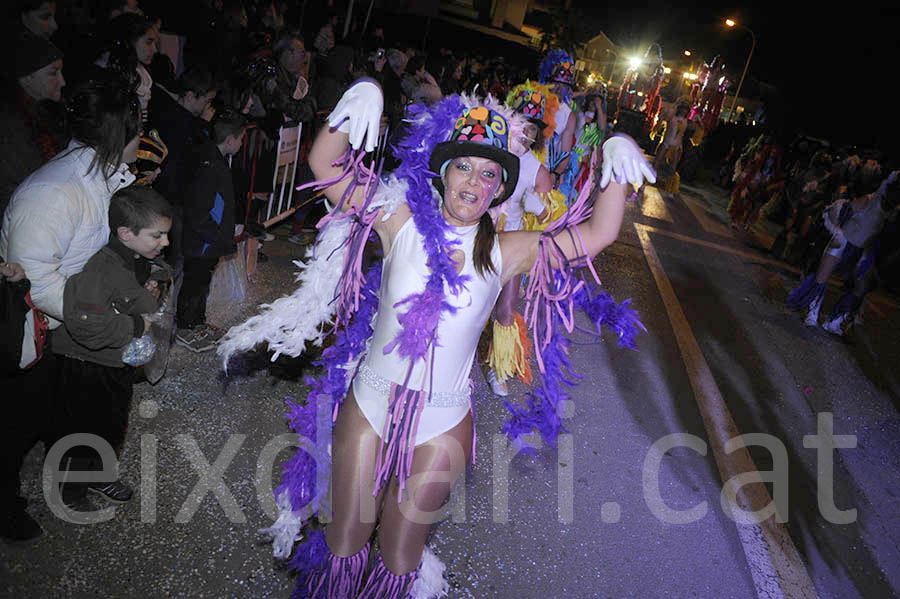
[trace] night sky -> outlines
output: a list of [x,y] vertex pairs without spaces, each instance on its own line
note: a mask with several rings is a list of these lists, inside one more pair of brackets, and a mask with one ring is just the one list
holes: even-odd
[[898,96],[895,91],[900,85],[900,43],[900,5],[878,7],[862,2],[841,4],[842,8],[827,8],[827,2],[816,5],[786,1],[778,3],[756,3],[743,8],[726,7],[686,8],[656,2],[615,6],[576,0],[575,5],[591,15],[616,44],[643,54],[649,43],[656,41],[662,45],[665,56],[676,56],[687,48],[707,59],[720,53],[735,76],[736,85],[751,45],[751,36],[744,31],[727,29],[723,21],[729,17],[749,27],[756,34],[757,42],[747,76],[776,86],[782,98],[783,112],[774,119],[808,134],[839,142],[878,147],[895,157],[900,153],[893,146],[898,131]]

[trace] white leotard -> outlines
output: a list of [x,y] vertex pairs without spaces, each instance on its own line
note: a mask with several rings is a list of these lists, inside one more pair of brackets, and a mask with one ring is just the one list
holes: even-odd
[[544,206],[540,198],[534,192],[534,186],[539,169],[543,165],[530,151],[519,157],[520,168],[518,181],[515,189],[508,199],[498,206],[491,209],[491,215],[496,223],[501,214],[506,215],[504,231],[517,231],[523,229],[523,222],[524,212],[539,214],[544,211]]
[[[450,304],[458,308],[455,314],[443,312],[433,353],[415,364],[407,387],[416,390],[432,390],[432,396],[422,412],[414,444],[420,445],[456,426],[469,412],[471,391],[469,377],[480,335],[500,292],[502,262],[499,241],[496,237],[490,256],[497,272],[487,274],[486,280],[476,273],[472,256],[477,225],[452,228],[462,242],[453,248],[464,253],[465,262],[461,273],[470,277],[460,295],[453,295],[445,288],[445,297]],[[403,384],[410,362],[399,357],[396,346],[388,355],[383,350],[401,330],[398,315],[408,309],[408,305],[394,306],[412,294],[423,291],[430,271],[427,265],[423,239],[410,218],[400,229],[384,262],[378,309],[373,332],[366,357],[353,383],[354,394],[360,409],[380,437],[383,432],[391,383]]]

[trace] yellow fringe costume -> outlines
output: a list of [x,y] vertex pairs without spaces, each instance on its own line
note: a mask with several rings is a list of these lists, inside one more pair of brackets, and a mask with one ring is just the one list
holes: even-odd
[[551,191],[539,194],[545,206],[549,210],[550,216],[544,223],[539,222],[537,216],[530,213],[524,213],[524,229],[530,231],[544,230],[550,223],[558,219],[566,212],[567,208],[565,195],[557,189],[552,189]]
[[488,364],[495,373],[498,381],[502,382],[517,376],[524,384],[528,385],[532,384],[532,374],[529,362],[532,351],[532,344],[527,334],[527,329],[523,317],[516,312],[513,324],[509,326],[503,326],[497,320],[493,321],[493,337],[491,346],[489,351]]

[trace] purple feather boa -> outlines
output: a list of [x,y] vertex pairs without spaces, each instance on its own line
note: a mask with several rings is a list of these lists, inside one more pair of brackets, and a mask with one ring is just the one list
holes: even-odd
[[[505,400],[504,404],[510,414],[502,429],[505,434],[515,443],[520,443],[520,436],[537,431],[548,445],[555,448],[558,435],[568,432],[563,423],[560,404],[569,398],[566,388],[575,386],[580,376],[575,373],[567,354],[570,343],[562,334],[563,325],[559,316],[554,313],[550,339],[543,353],[544,371],[541,376],[541,386],[527,394],[526,408]],[[524,445],[525,453],[533,453],[533,448]]]
[[586,286],[575,293],[575,302],[584,312],[594,325],[597,334],[599,335],[603,326],[610,330],[616,335],[618,346],[636,351],[635,338],[640,330],[647,331],[640,321],[638,312],[630,307],[631,299],[627,299],[621,303],[617,303],[608,293],[601,291],[594,293]]
[[[532,331],[535,347],[535,354],[541,374],[541,387],[529,394],[526,408],[505,402],[510,415],[502,430],[517,444],[522,445],[521,436],[534,431],[539,432],[545,443],[555,447],[557,436],[566,430],[562,423],[561,406],[569,398],[566,388],[575,385],[580,376],[575,373],[568,358],[568,348],[571,342],[563,336],[563,329],[572,332],[576,327],[573,311],[576,305],[587,313],[595,329],[591,333],[599,336],[603,325],[614,330],[620,346],[634,348],[634,337],[638,329],[646,330],[639,321],[637,312],[629,307],[630,299],[618,305],[607,293],[593,291],[594,285],[579,275],[580,266],[588,268],[594,280],[600,282],[591,262],[583,256],[573,260],[567,258],[555,241],[556,235],[567,234],[583,249],[580,234],[575,226],[590,216],[590,209],[587,203],[592,191],[589,186],[585,186],[574,203],[562,217],[550,225],[541,238],[538,255],[530,273],[525,318]],[[551,267],[551,260],[563,266],[555,269]]]
[[290,568],[297,573],[296,584],[292,599],[304,599],[308,594],[305,587],[305,583],[309,575],[318,571],[322,568],[330,554],[325,539],[324,533],[321,529],[310,532],[305,540],[296,547],[294,555],[289,563]]
[[443,296],[446,283],[451,293],[458,294],[470,277],[456,273],[455,263],[450,258],[454,244],[446,236],[451,229],[444,219],[430,181],[436,174],[430,171],[428,164],[432,151],[438,144],[447,140],[451,126],[465,107],[460,96],[450,96],[430,107],[420,104],[408,108],[408,118],[413,124],[410,134],[394,147],[394,154],[401,162],[394,174],[408,182],[407,200],[416,228],[423,237],[431,273],[422,293],[411,295],[394,306],[408,305],[407,311],[399,316],[401,331],[383,350],[387,354],[397,348],[399,356],[410,359],[410,364],[425,358],[431,343],[436,341],[435,336],[442,313],[452,309]]
[[371,324],[378,307],[378,291],[381,279],[381,266],[377,265],[370,268],[360,295],[359,308],[344,327],[336,331],[334,343],[322,352],[322,359],[314,363],[325,368],[325,372],[319,378],[305,377],[304,382],[311,388],[303,404],[288,402],[291,411],[286,415],[290,428],[301,437],[315,443],[318,455],[314,457],[307,451],[299,450],[283,465],[282,482],[275,492],[276,498],[284,489],[288,490],[292,506],[295,511],[304,507],[314,499],[318,490],[317,479],[327,478],[318,475],[316,464],[330,468],[330,464],[324,464],[327,454],[324,450],[330,442],[330,435],[320,435],[318,429],[322,425],[316,417],[320,401],[328,402],[329,412],[335,416],[346,395],[349,377],[353,375],[344,369],[345,365],[361,356],[373,331]]
[[[522,444],[520,436],[537,431],[545,443],[555,448],[558,435],[567,432],[562,420],[562,403],[570,398],[566,388],[575,386],[582,377],[575,372],[568,357],[571,341],[562,334],[566,326],[559,310],[550,310],[549,325],[545,319],[534,319],[535,338],[548,340],[541,350],[544,368],[541,374],[541,386],[528,394],[525,407],[509,402],[503,402],[510,415],[501,430],[515,443],[520,444],[526,453],[533,453],[533,447]],[[599,336],[604,326],[616,334],[618,346],[635,350],[635,337],[639,330],[647,331],[640,321],[638,312],[630,307],[630,298],[619,304],[605,292],[595,291],[597,287],[588,281],[584,286],[577,288],[572,295],[575,302],[585,313],[591,321],[595,329],[591,334]],[[561,288],[565,278],[562,273],[556,272],[557,288]]]

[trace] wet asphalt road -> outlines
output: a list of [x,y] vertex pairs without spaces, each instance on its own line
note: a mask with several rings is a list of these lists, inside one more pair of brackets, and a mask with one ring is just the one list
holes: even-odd
[[[584,380],[573,392],[566,419],[569,430],[557,448],[539,447],[533,455],[512,456],[500,432],[505,413],[502,403],[490,394],[479,368],[473,373],[478,401],[476,465],[454,495],[453,517],[439,524],[429,544],[446,564],[453,598],[660,597],[745,598],[777,596],[896,597],[900,584],[898,501],[900,494],[900,382],[896,365],[900,350],[900,319],[893,299],[878,296],[864,312],[863,321],[843,340],[803,325],[800,317],[783,309],[783,300],[798,275],[752,248],[766,243],[766,230],[753,239],[723,226],[724,192],[713,187],[684,187],[675,199],[649,193],[642,203],[629,203],[619,240],[595,261],[605,288],[617,299],[631,298],[649,332],[639,337],[639,352],[619,349],[613,339],[573,347],[572,361]],[[158,385],[138,384],[120,476],[137,488],[135,500],[116,508],[111,520],[92,525],[69,525],[53,515],[43,501],[39,478],[43,448],[31,452],[22,476],[31,511],[48,533],[28,546],[0,546],[0,593],[4,597],[242,597],[290,597],[294,579],[258,540],[256,530],[270,524],[267,485],[289,453],[276,450],[286,431],[284,398],[304,395],[299,376],[311,372],[308,361],[248,359],[226,377],[214,353],[195,355],[177,346],[172,351],[167,375]],[[787,530],[812,587],[784,593],[785,582],[761,580],[756,556],[719,503],[722,482],[697,397],[697,379],[679,341],[691,334],[739,433],[766,433],[779,441],[787,457]],[[266,245],[268,256],[241,306],[219,305],[210,310],[210,322],[227,327],[255,313],[255,306],[293,289],[292,261],[303,253],[282,238]],[[804,445],[804,435],[814,435],[819,413],[832,413],[835,434],[856,436],[856,447],[836,450],[834,504],[842,510],[857,508],[856,522],[836,525],[825,520],[817,506],[817,452]],[[693,434],[708,451],[676,446],[661,458],[658,474],[647,477],[652,444],[674,433]],[[652,498],[656,492],[668,510],[687,510],[706,503],[704,514],[688,523],[665,522]],[[649,241],[674,295],[664,295],[648,264]],[[774,469],[768,450],[751,446],[750,453],[759,471]],[[208,463],[217,473],[208,492],[197,492],[198,473]],[[672,324],[673,302],[678,304],[686,322]],[[825,307],[836,301],[839,291],[832,288]],[[512,383],[514,395],[522,396],[523,386]]]

